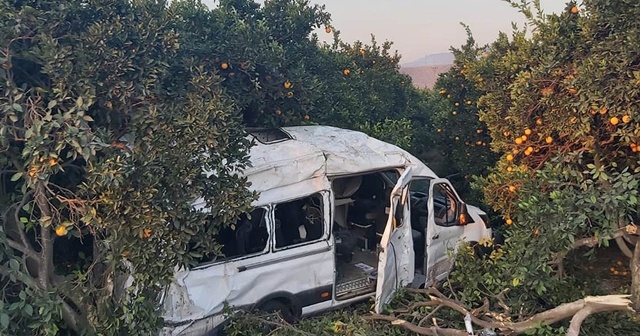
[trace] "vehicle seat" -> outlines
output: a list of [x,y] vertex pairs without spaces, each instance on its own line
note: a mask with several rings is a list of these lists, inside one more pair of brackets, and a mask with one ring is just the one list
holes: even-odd
[[239,254],[244,255],[248,253],[247,249],[250,245],[249,237],[250,239],[250,233],[253,229],[252,224],[246,217],[244,214],[243,214],[235,231],[236,242]]

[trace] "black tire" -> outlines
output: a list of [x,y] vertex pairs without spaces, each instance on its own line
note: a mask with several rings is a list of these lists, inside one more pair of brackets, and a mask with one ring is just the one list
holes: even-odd
[[295,317],[293,313],[291,308],[282,302],[277,300],[272,300],[267,302],[260,306],[259,310],[264,312],[271,313],[278,313],[282,319],[289,323],[295,323]]

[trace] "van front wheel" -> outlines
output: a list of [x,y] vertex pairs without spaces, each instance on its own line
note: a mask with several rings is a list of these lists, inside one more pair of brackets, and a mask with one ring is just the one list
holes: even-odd
[[262,305],[259,309],[264,312],[271,313],[276,313],[280,315],[282,319],[289,323],[293,323],[295,319],[291,308],[286,305],[282,302],[277,300],[271,300]]

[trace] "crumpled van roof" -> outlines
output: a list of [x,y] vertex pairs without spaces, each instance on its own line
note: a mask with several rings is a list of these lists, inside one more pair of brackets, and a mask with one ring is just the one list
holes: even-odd
[[256,145],[251,148],[250,153],[251,166],[245,170],[244,174],[252,184],[251,189],[260,192],[274,188],[293,184],[325,175],[330,177],[398,167],[412,166],[413,175],[437,178],[436,174],[423,163],[406,151],[396,146],[376,139],[361,132],[327,126],[296,126],[277,129],[250,130],[249,138],[256,140]]

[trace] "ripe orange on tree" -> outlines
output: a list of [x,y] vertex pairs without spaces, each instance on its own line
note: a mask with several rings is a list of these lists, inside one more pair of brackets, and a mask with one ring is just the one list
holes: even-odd
[[65,226],[61,225],[55,229],[55,231],[56,235],[61,236],[67,235],[66,234],[67,232],[67,228]]
[[613,125],[617,125],[619,123],[619,119],[617,117],[613,117],[610,119],[610,123]]
[[151,237],[152,233],[152,230],[149,228],[145,228],[143,231],[143,238],[147,238]]

